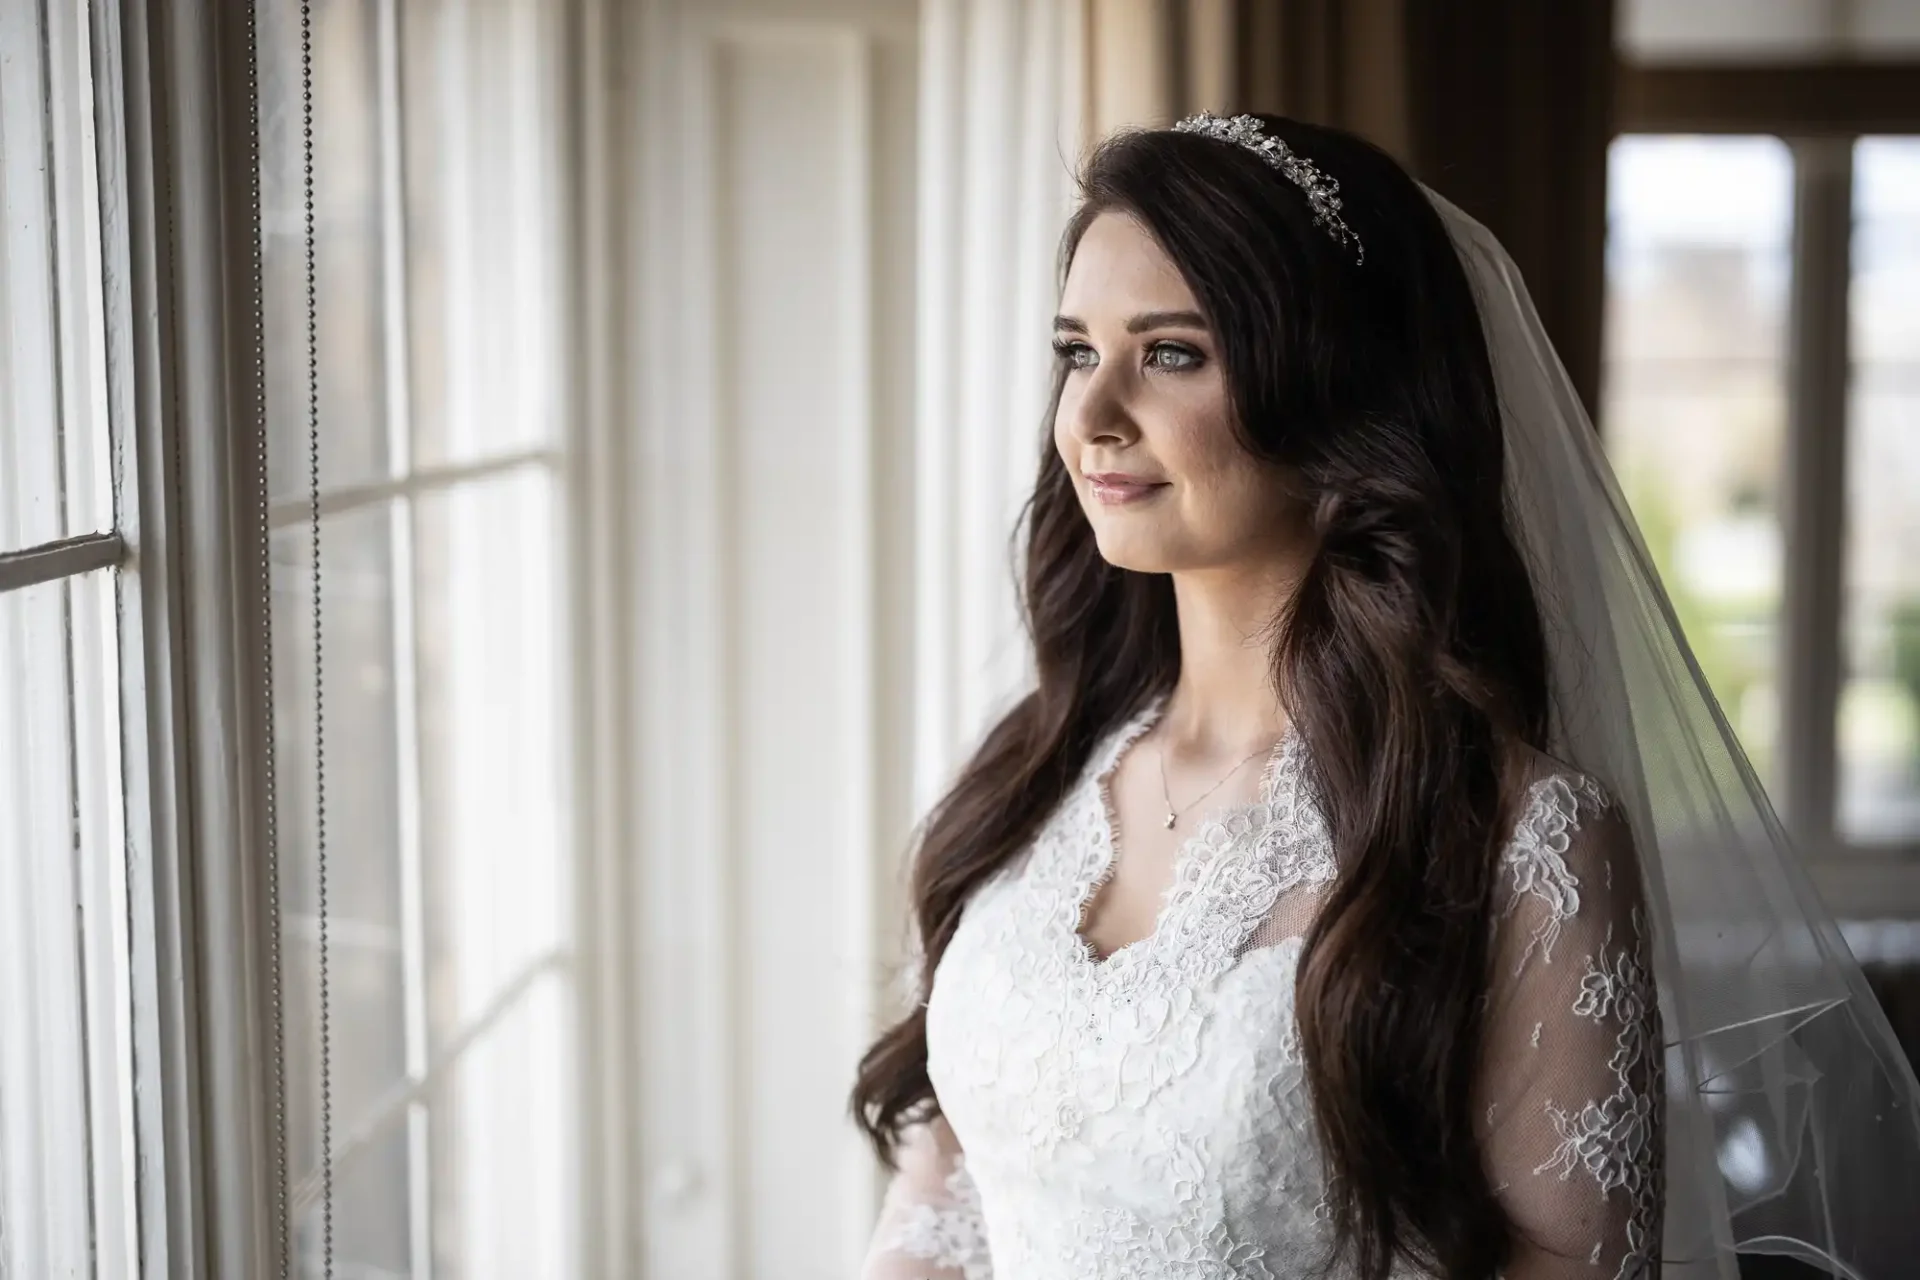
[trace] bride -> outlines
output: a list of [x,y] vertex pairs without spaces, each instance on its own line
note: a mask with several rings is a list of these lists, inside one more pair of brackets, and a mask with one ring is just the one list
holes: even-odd
[[1691,659],[1589,429],[1509,260],[1486,231],[1355,137],[1279,117],[1199,115],[1168,130],[1122,133],[1093,154],[1064,244],[1054,407],[1025,524],[1024,605],[1039,681],[987,735],[920,830],[912,871],[916,1004],[864,1056],[851,1099],[856,1118],[894,1172],[865,1270],[867,1280],[1495,1276],[1523,1280],[1739,1275],[1740,1253],[1774,1253],[1865,1280],[1911,1274],[1920,1190],[1919,1090]]

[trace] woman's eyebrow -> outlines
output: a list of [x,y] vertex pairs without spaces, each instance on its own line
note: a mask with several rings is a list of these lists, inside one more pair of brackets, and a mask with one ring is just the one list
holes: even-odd
[[1188,328],[1204,330],[1208,328],[1206,319],[1198,312],[1189,310],[1148,312],[1137,315],[1128,322],[1127,331],[1135,334],[1159,328]]
[[[1209,327],[1205,319],[1199,312],[1187,310],[1140,313],[1129,320],[1126,327],[1128,332],[1136,334],[1159,328],[1187,328],[1204,330]],[[1052,325],[1057,330],[1084,334],[1088,331],[1085,322],[1075,317],[1057,314]]]

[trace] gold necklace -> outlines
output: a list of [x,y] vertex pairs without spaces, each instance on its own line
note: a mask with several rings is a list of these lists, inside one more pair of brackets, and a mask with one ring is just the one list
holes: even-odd
[[1272,750],[1279,740],[1255,750],[1231,769],[1206,791],[1182,809],[1176,809],[1172,803],[1167,781],[1165,750],[1162,744],[1157,751],[1163,794],[1167,807],[1167,813],[1164,825],[1166,829],[1172,830],[1182,812],[1188,811],[1219,789],[1227,780],[1255,758]]

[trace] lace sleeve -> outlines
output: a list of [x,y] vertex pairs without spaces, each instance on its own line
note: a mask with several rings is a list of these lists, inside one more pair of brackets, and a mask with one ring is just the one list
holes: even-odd
[[1626,821],[1595,782],[1558,774],[1534,782],[1513,839],[1502,853],[1485,1063],[1479,1088],[1483,1142],[1494,1185],[1519,1233],[1504,1280],[1643,1280],[1658,1274],[1661,1199],[1662,1104],[1660,1023],[1650,964],[1639,870]]
[[860,1280],[991,1280],[991,1268],[977,1193],[966,1171],[963,1151],[944,1118],[936,1118],[910,1127],[899,1148],[897,1170],[890,1182]]

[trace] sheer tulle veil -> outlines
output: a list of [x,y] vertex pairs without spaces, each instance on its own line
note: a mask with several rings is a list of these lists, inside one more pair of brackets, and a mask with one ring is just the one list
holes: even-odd
[[1473,284],[1496,368],[1507,437],[1509,504],[1541,595],[1553,660],[1555,754],[1606,782],[1627,807],[1645,880],[1664,1030],[1666,1076],[1664,1277],[1737,1279],[1741,1254],[1787,1254],[1849,1279],[1888,1280],[1920,1274],[1920,1084],[1799,860],[1691,652],[1588,418],[1545,334],[1514,263],[1486,228],[1431,191]]

